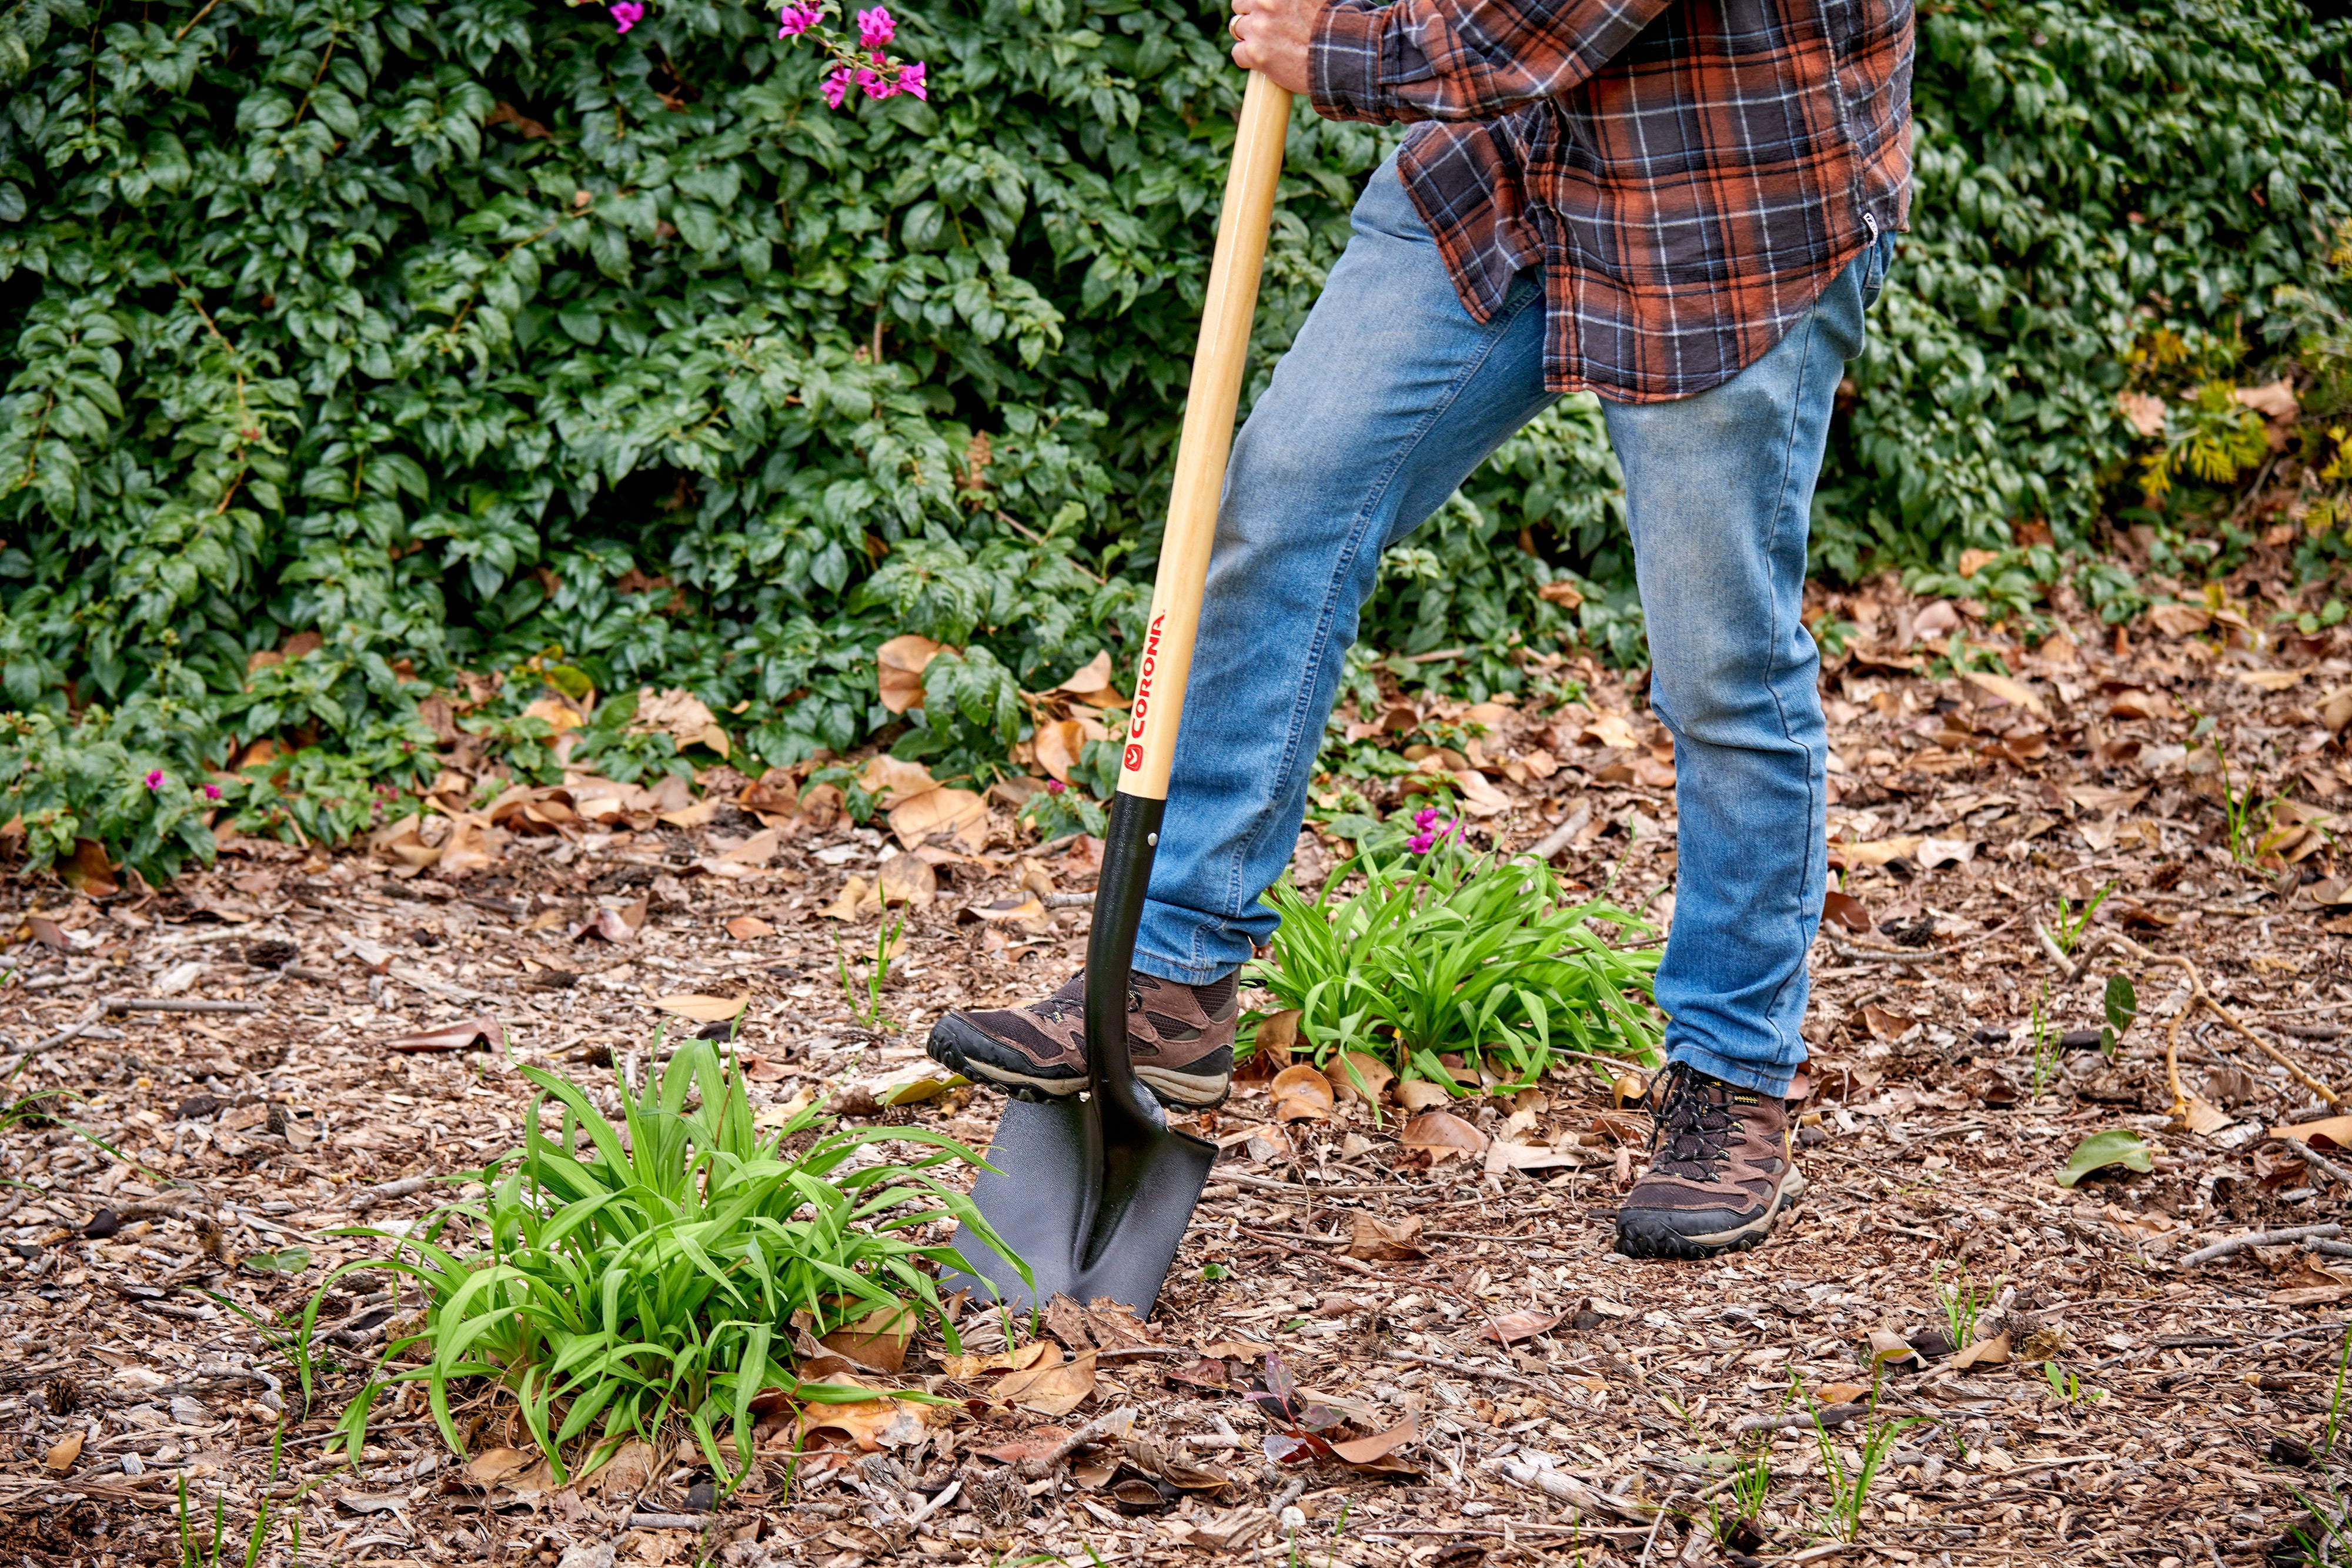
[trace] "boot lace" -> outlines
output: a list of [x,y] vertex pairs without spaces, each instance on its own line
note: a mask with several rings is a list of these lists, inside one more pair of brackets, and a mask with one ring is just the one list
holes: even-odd
[[1727,1159],[1729,1148],[1741,1129],[1729,1086],[1700,1076],[1683,1062],[1669,1067],[1654,1125],[1652,1171],[1704,1183],[1714,1182]]

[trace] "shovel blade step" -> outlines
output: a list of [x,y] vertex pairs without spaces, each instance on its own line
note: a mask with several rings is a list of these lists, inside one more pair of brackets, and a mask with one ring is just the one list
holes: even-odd
[[971,1190],[975,1204],[1012,1250],[1028,1264],[1035,1280],[1034,1293],[1002,1256],[975,1241],[962,1250],[975,1272],[942,1277],[940,1291],[971,1290],[975,1306],[1000,1301],[1023,1310],[1064,1293],[1082,1303],[1107,1296],[1148,1317],[1174,1259],[1217,1154],[1214,1145],[1172,1130],[1156,1129],[1139,1137],[1130,1125],[1107,1145],[1098,1103],[1074,1095],[1051,1104],[1008,1102],[986,1157],[995,1170],[982,1172]]

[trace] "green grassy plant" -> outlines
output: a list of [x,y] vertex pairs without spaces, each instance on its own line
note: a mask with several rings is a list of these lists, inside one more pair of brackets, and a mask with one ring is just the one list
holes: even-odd
[[2063,1370],[2054,1360],[2043,1363],[2043,1376],[2055,1396],[2070,1406],[2097,1402],[2105,1396],[2102,1391],[2085,1386],[2074,1373]]
[[[256,1568],[268,1541],[272,1501],[266,1489],[258,1495],[256,1515],[241,1558],[230,1559],[224,1500],[215,1498],[209,1542],[205,1539],[200,1524],[191,1520],[185,1475],[177,1481],[177,1521],[181,1568],[218,1568],[234,1560],[242,1568]],[[290,1533],[289,1563],[299,1563],[301,1554],[300,1517],[290,1508],[286,1514]],[[282,1426],[273,1437],[268,1485],[275,1485],[280,1471],[284,1432]]]
[[[751,1401],[768,1389],[803,1402],[870,1400],[869,1389],[800,1382],[788,1367],[786,1349],[795,1322],[820,1335],[878,1312],[937,1317],[940,1303],[931,1269],[963,1266],[954,1248],[917,1239],[926,1224],[952,1217],[965,1238],[1004,1251],[969,1198],[926,1173],[945,1161],[978,1158],[946,1135],[914,1126],[826,1131],[813,1105],[771,1134],[758,1130],[739,1066],[713,1042],[689,1039],[635,1092],[621,1079],[622,1125],[609,1124],[577,1085],[532,1067],[520,1070],[541,1092],[525,1112],[523,1146],[485,1167],[486,1195],[436,1210],[392,1258],[345,1266],[397,1270],[423,1285],[426,1298],[421,1329],[388,1353],[416,1347],[425,1360],[370,1386],[342,1418],[351,1453],[358,1455],[374,1396],[392,1384],[422,1383],[444,1440],[462,1452],[450,1406],[454,1385],[483,1378],[506,1392],[560,1479],[584,1440],[592,1455],[628,1437],[688,1431],[718,1474],[741,1476],[719,1448],[719,1430],[731,1426],[736,1456],[752,1453]],[[860,1146],[887,1139],[929,1147],[909,1165],[850,1166]]]
[[2048,986],[2045,980],[2033,1007],[2032,1025],[2033,1049],[2031,1082],[2027,1098],[2029,1103],[2039,1099],[2056,1071],[2063,1054],[2063,1039],[2050,1025],[2046,1010]]
[[1836,1539],[1849,1542],[1858,1540],[1862,1511],[1895,1437],[1921,1421],[1916,1416],[1882,1421],[1877,1417],[1878,1379],[1874,1375],[1868,1412],[1864,1417],[1864,1429],[1853,1465],[1849,1465],[1837,1448],[1831,1431],[1819,1424],[1819,1407],[1807,1396],[1806,1403],[1816,1417],[1813,1432],[1830,1493],[1830,1504],[1822,1516],[1828,1531]]
[[2328,1417],[2324,1429],[2320,1453],[2331,1456],[2338,1434],[2347,1372],[2352,1372],[2352,1328],[2347,1328],[2339,1354],[2339,1366],[2331,1398]]
[[863,981],[863,997],[851,974],[846,957],[836,936],[836,954],[839,982],[854,1016],[867,1028],[883,1028],[882,993],[886,986],[895,947],[906,925],[907,916],[903,907],[897,919],[878,922],[874,955]]
[[[1441,1054],[1485,1052],[1519,1083],[1531,1083],[1560,1053],[1654,1063],[1661,1028],[1646,1005],[1657,952],[1612,947],[1602,928],[1620,941],[1646,937],[1647,927],[1608,903],[1571,901],[1549,868],[1531,860],[1502,861],[1470,854],[1451,838],[1391,861],[1362,852],[1339,866],[1312,901],[1285,882],[1265,898],[1283,918],[1270,957],[1251,971],[1282,1006],[1301,1010],[1300,1033],[1319,1063],[1340,1049],[1377,1053],[1406,1076],[1453,1083]],[[1365,884],[1351,895],[1337,891],[1360,873]]]
[[2094,894],[2078,908],[2063,893],[2058,899],[2058,913],[2051,929],[2052,938],[2063,953],[2070,956],[2087,931],[2090,923],[2097,909],[2114,891],[2116,883],[2111,880],[2098,888]]
[[1973,1343],[1975,1329],[1984,1301],[1963,1264],[1955,1278],[1947,1282],[1937,1281],[1942,1264],[1931,1264],[1931,1277],[1937,1300],[1946,1320],[1949,1342],[1956,1352]]

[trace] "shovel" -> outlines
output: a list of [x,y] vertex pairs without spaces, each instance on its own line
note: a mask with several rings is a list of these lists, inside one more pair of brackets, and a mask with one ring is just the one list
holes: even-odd
[[1093,913],[1086,970],[1084,1020],[1089,1066],[1087,1089],[1049,1104],[1008,1101],[971,1197],[1031,1278],[991,1250],[940,1287],[1025,1307],[1064,1293],[1083,1303],[1104,1296],[1150,1314],[1216,1156],[1215,1145],[1170,1127],[1158,1100],[1133,1077],[1128,1043],[1128,977],[1159,838],[1283,153],[1292,94],[1253,71],[1242,104],[1178,453],[1167,524]]

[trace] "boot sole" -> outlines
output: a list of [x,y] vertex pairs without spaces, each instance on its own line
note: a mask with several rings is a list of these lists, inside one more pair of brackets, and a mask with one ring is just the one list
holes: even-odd
[[[937,1061],[973,1082],[994,1087],[1011,1098],[1039,1104],[1054,1103],[1085,1089],[1089,1080],[1083,1076],[1047,1077],[993,1059],[1008,1049],[951,1013],[935,1025],[927,1040],[927,1053]],[[1191,1110],[1211,1110],[1224,1103],[1230,1095],[1230,1072],[1214,1079],[1199,1078],[1139,1064],[1134,1073],[1163,1104]]]
[[1672,1228],[1672,1210],[1644,1211],[1630,1219],[1621,1214],[1616,1231],[1616,1250],[1632,1258],[1697,1260],[1759,1247],[1766,1241],[1781,1217],[1793,1211],[1808,1187],[1801,1172],[1792,1171],[1769,1208],[1757,1218],[1722,1231],[1688,1235]]

